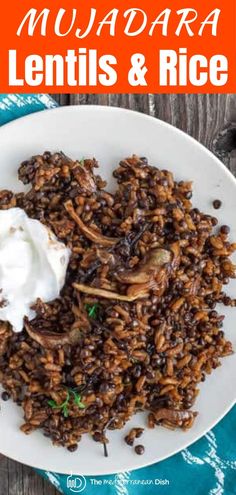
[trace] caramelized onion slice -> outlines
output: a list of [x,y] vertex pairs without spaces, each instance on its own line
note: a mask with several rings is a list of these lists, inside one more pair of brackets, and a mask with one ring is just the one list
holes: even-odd
[[168,280],[166,272],[163,268],[158,274],[158,278],[154,278],[149,276],[149,278],[148,282],[129,285],[127,292],[128,297],[129,296],[136,296],[134,295],[141,297],[140,294],[142,294],[142,297],[146,297],[149,294],[150,290],[153,290],[155,294],[159,297],[163,294],[167,286]]
[[73,286],[75,289],[81,292],[109,299],[125,301],[130,302],[137,300],[135,299],[143,298],[148,296],[148,291],[146,287],[144,291],[143,287],[140,287],[140,290],[135,293],[137,294],[131,295],[122,295],[115,292],[109,291],[102,289],[93,287],[78,283],[74,283]]
[[172,253],[173,256],[171,264],[171,269],[173,270],[177,269],[180,263],[180,256],[181,252],[180,251],[180,247],[179,242],[174,242],[171,246],[170,244],[170,249]]
[[117,278],[120,282],[130,284],[143,284],[149,282],[151,276],[153,278],[163,265],[170,263],[172,255],[170,251],[160,248],[149,251],[145,258],[140,262],[138,267],[132,270],[127,270],[123,272],[122,271],[117,274]]
[[80,186],[83,192],[88,193],[86,194],[91,194],[97,190],[96,184],[94,178],[89,170],[78,161],[76,161],[76,163],[75,161],[72,169],[73,173],[73,174]]
[[188,421],[196,417],[197,416],[197,412],[190,411],[186,410],[179,410],[175,409],[161,408],[153,413],[156,421],[165,420],[166,420],[172,423],[176,424],[181,421]]
[[113,267],[115,266],[117,262],[117,258],[113,253],[109,252],[109,250],[97,247],[96,252],[97,257],[100,261],[102,263],[111,267]]
[[46,332],[40,332],[33,328],[33,327],[26,318],[24,325],[26,331],[31,338],[43,347],[49,349],[54,349],[60,346],[67,344],[75,345],[80,341],[81,337],[81,333],[80,329],[76,326],[72,327],[72,329],[67,333],[57,333],[45,331]]
[[66,210],[69,214],[72,219],[76,222],[79,227],[81,231],[85,236],[86,237],[93,242],[102,246],[112,247],[119,239],[112,238],[106,237],[101,234],[97,232],[93,229],[84,224],[83,222],[77,214],[74,208],[71,200],[70,200],[66,202],[65,201],[64,206]]

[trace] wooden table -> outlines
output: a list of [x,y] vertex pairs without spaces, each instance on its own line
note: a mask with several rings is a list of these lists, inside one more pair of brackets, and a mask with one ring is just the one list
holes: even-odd
[[[77,104],[96,104],[109,105],[133,109],[153,116],[170,123],[191,135],[219,156],[228,168],[236,175],[236,95],[137,95],[133,94],[95,95],[67,95],[54,95],[55,99],[62,105]],[[0,464],[0,495],[54,495],[58,494],[57,490],[38,476],[32,469],[3,457]]]

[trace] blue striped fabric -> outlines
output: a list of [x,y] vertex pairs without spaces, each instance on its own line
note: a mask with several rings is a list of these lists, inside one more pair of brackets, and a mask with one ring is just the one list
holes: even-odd
[[[38,471],[43,477],[47,479],[62,493],[69,495],[82,492],[86,495],[97,495],[98,491],[104,495],[146,495],[147,491],[151,494],[158,493],[162,495],[178,495],[182,492],[193,495],[236,495],[236,405],[219,424],[203,438],[187,449],[169,459],[140,470],[99,477],[68,476],[46,471]],[[19,94],[0,94],[0,125],[27,114],[40,110],[57,106],[56,102],[47,95]]]
[[49,95],[45,94],[37,94],[39,95],[31,94],[0,94],[0,126],[25,115],[42,110],[46,108],[53,108],[57,106],[57,103]]

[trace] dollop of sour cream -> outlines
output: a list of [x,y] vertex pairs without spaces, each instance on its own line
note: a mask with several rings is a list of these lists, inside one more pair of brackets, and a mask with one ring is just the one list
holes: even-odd
[[23,322],[25,315],[30,319],[35,318],[35,313],[31,308],[38,298],[45,302],[49,302],[58,297],[65,281],[66,272],[71,252],[63,243],[58,241],[54,234],[38,220],[30,219],[22,209],[18,208],[7,209],[0,211],[0,320],[6,321],[10,322],[15,332],[20,332],[23,327]]

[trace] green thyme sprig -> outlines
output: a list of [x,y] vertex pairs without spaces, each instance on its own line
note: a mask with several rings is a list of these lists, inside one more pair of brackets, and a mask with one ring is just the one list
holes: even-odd
[[76,392],[75,390],[71,389],[70,390],[71,394],[73,395],[74,403],[74,404],[78,406],[79,409],[84,409],[86,407],[84,403],[81,400],[81,395]]
[[61,404],[57,404],[57,402],[53,400],[48,400],[48,405],[53,409],[57,409],[61,410],[61,411],[64,416],[64,417],[68,417],[69,413],[69,405],[71,398],[73,398],[73,402],[79,409],[83,409],[86,407],[83,403],[81,399],[81,395],[76,392],[75,390],[67,388],[67,394],[66,398]]
[[79,162],[82,167],[85,165],[85,159],[83,156]]
[[97,314],[100,306],[99,303],[95,303],[94,305],[87,304],[86,303],[85,308],[87,312],[89,317],[95,319],[97,318]]

